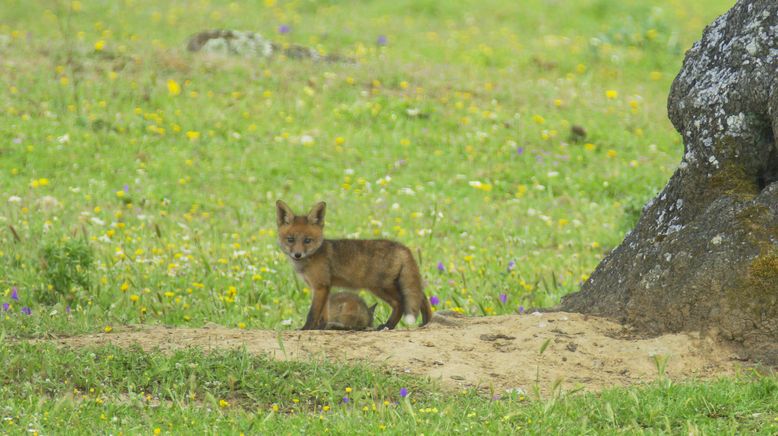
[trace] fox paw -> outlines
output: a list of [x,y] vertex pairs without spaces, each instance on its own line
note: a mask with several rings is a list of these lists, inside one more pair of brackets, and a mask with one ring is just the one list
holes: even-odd
[[390,330],[393,328],[388,325],[389,324],[380,324],[376,329],[377,331]]

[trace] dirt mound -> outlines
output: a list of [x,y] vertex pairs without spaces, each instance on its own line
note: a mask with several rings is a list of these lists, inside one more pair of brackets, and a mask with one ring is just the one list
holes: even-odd
[[[523,315],[470,318],[436,315],[429,326],[408,330],[353,332],[327,331],[271,331],[230,329],[218,326],[199,328],[177,328],[129,326],[107,334],[97,334],[55,339],[62,346],[79,347],[112,343],[121,346],[137,344],[146,349],[174,350],[189,347],[199,347],[205,350],[245,347],[250,353],[263,353],[278,359],[300,359],[323,358],[342,361],[373,361],[399,371],[438,379],[447,387],[491,386],[497,389],[521,388],[527,391],[537,382],[544,391],[559,379],[566,390],[580,386],[589,391],[656,380],[658,372],[656,360],[667,358],[666,375],[676,380],[688,378],[705,378],[732,373],[736,365],[735,351],[720,343],[692,334],[672,334],[646,339],[627,338],[622,326],[606,319],[572,313],[556,312]],[[547,348],[540,354],[541,347],[547,341]]]

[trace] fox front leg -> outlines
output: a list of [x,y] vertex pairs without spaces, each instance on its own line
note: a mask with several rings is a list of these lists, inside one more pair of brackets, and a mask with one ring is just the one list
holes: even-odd
[[302,329],[303,330],[324,329],[327,318],[327,306],[328,296],[330,291],[329,287],[316,287],[314,290],[311,307],[308,313],[306,321]]

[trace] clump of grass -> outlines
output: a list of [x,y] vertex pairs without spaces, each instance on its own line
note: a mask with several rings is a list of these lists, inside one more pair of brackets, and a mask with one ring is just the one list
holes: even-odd
[[63,242],[49,242],[40,251],[40,271],[45,280],[46,288],[35,294],[40,302],[49,304],[62,301],[71,302],[78,299],[81,292],[89,291],[91,286],[91,277],[94,256],[91,247],[81,239],[70,239]]

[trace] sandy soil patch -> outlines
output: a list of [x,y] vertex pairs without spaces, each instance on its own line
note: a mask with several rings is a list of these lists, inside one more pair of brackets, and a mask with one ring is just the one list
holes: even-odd
[[[725,344],[694,334],[672,334],[636,340],[621,325],[605,319],[572,313],[554,312],[538,314],[470,318],[436,315],[433,322],[422,328],[405,330],[356,332],[243,330],[214,326],[199,328],[173,328],[142,326],[127,326],[111,333],[59,338],[52,341],[64,346],[77,347],[112,343],[121,346],[139,345],[144,349],[174,350],[189,347],[199,347],[205,350],[245,347],[250,353],[263,353],[278,359],[326,359],[340,361],[371,361],[383,364],[394,370],[438,379],[445,386],[455,388],[467,386],[492,387],[496,389],[520,388],[528,390],[537,382],[544,392],[560,379],[564,389],[582,388],[590,390],[648,382],[657,379],[658,373],[655,356],[667,357],[666,375],[675,380],[694,378],[702,379],[732,373],[738,365],[736,351]],[[549,343],[542,356],[539,351],[548,339]]]

